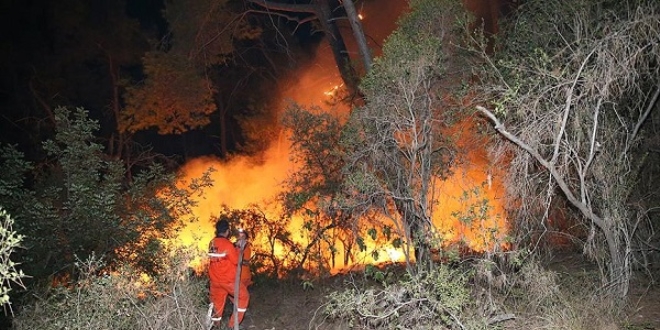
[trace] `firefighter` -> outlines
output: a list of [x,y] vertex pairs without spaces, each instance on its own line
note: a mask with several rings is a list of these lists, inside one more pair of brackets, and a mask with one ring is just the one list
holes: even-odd
[[238,228],[238,238],[235,244],[236,248],[240,251],[242,245],[243,247],[243,253],[242,268],[240,276],[240,281],[248,288],[252,283],[252,279],[250,267],[250,260],[252,253],[251,248],[251,244],[248,240],[248,236],[247,232],[243,229]]
[[[226,218],[220,218],[216,224],[216,237],[211,241],[209,249],[209,268],[208,272],[210,284],[209,296],[213,307],[212,321],[214,325],[220,325],[227,296],[234,298],[235,292],[234,286],[236,279],[236,274],[239,257],[238,251],[229,239],[230,228],[229,223]],[[233,328],[236,317],[241,324],[249,302],[249,294],[245,285],[239,282],[238,301],[236,306],[237,316],[233,312],[228,324],[230,329]],[[235,303],[237,299],[233,299]]]

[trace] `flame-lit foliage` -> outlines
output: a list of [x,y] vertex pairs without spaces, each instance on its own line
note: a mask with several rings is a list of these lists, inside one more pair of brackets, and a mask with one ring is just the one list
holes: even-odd
[[252,271],[275,278],[287,273],[298,266],[296,251],[300,249],[292,239],[290,231],[286,228],[287,222],[279,219],[269,219],[265,213],[256,206],[252,206],[244,209],[230,209],[223,206],[219,216],[223,216],[231,220],[230,224],[234,229],[241,228],[247,232],[252,243],[252,254],[250,265]]
[[301,210],[308,202],[313,201],[319,204],[318,206],[329,211],[333,207],[332,199],[339,191],[341,180],[341,169],[344,164],[344,157],[340,142],[342,126],[338,115],[316,109],[308,110],[302,108],[296,104],[292,104],[285,114],[283,121],[284,127],[290,130],[291,152],[291,160],[301,169],[290,175],[287,182],[289,189],[285,193],[283,198],[285,209],[289,212],[295,212]]
[[286,112],[283,125],[291,131],[290,135],[292,159],[300,169],[289,176],[287,180],[287,190],[282,193],[281,200],[287,214],[301,218],[304,228],[312,234],[310,242],[329,252],[317,260],[318,267],[332,269],[366,261],[361,257],[357,258],[358,254],[372,255],[370,259],[376,262],[383,261],[378,252],[389,244],[375,244],[383,241],[374,225],[388,233],[386,225],[381,224],[373,214],[363,213],[360,218],[354,216],[351,210],[342,207],[343,194],[342,185],[346,155],[341,139],[345,119],[336,113],[325,112],[318,109],[304,109],[294,103]]
[[170,48],[169,52],[186,58],[200,68],[223,64],[231,58],[235,49],[234,42],[244,40],[255,39],[261,35],[261,28],[250,24],[241,12],[242,8],[231,8],[237,4],[227,0],[210,1],[202,0],[167,0],[163,14],[168,23],[171,34],[168,41]]
[[319,221],[319,212],[310,212],[303,216],[282,215],[271,218],[256,206],[252,206],[244,209],[233,209],[223,208],[220,215],[225,215],[232,220],[232,225],[236,228],[243,228],[251,235],[252,249],[251,268],[254,273],[273,278],[282,277],[296,277],[305,272],[319,273],[323,271],[328,272],[334,267],[333,258],[339,254],[336,246],[338,231],[329,221]]
[[[72,111],[59,107],[56,111],[57,132],[54,139],[44,142],[44,148],[49,156],[48,161],[39,167],[39,171],[20,173],[14,165],[23,162],[19,153],[9,153],[15,158],[3,161],[3,169],[18,176],[8,181],[3,175],[0,200],[15,216],[17,229],[25,235],[25,250],[20,251],[26,272],[37,280],[42,280],[48,275],[72,272],[75,256],[84,259],[90,254],[105,255],[110,263],[120,258],[133,261],[136,267],[149,272],[157,272],[160,268],[160,239],[169,235],[170,227],[180,215],[188,212],[191,202],[187,191],[175,187],[173,177],[165,175],[162,168],[156,165],[135,176],[133,182],[126,182],[123,167],[119,161],[106,158],[102,151],[102,146],[95,142],[94,131],[98,129],[98,123],[89,119],[84,109]],[[192,184],[191,191],[206,185],[203,179]],[[33,181],[28,184],[22,179],[27,174],[33,174]]]
[[155,51],[147,54],[143,59],[144,71],[147,77],[142,84],[128,88],[125,97],[127,106],[121,113],[119,130],[123,132],[134,132],[151,128],[156,128],[160,134],[176,134],[207,125],[210,121],[208,116],[217,109],[213,101],[214,89],[209,79],[184,56]]
[[217,90],[209,76],[213,66],[224,65],[233,55],[235,41],[257,38],[261,33],[261,28],[253,26],[231,8],[230,1],[173,0],[167,2],[163,14],[169,25],[169,35],[160,47],[147,53],[143,59],[143,70],[146,77],[141,83],[128,87],[124,96],[127,106],[122,112],[119,122],[119,132],[134,132],[151,128],[156,128],[159,134],[178,134],[210,124],[209,115],[217,110],[214,97]]

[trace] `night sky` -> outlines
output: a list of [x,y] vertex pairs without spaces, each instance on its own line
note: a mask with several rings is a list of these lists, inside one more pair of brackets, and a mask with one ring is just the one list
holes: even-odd
[[[0,68],[2,72],[0,79],[0,99],[2,142],[17,143],[31,156],[38,157],[37,153],[30,155],[44,138],[52,134],[52,125],[48,121],[45,108],[53,109],[58,106],[85,107],[90,111],[90,115],[103,123],[109,119],[101,112],[108,107],[111,90],[101,48],[125,47],[135,54],[126,55],[126,71],[139,72],[139,57],[150,47],[146,38],[158,38],[166,26],[159,14],[162,4],[158,1],[144,0],[128,2],[132,5],[124,9],[121,1],[92,1],[2,0],[0,23],[4,25],[0,42],[1,52]],[[127,18],[136,20],[145,39],[128,41],[122,45],[120,36],[111,34],[115,12]],[[128,47],[129,42],[135,43]]]

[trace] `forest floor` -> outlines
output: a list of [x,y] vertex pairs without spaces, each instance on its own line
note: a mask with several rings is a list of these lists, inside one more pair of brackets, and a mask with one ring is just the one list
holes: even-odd
[[[337,330],[349,329],[340,325],[326,324],[322,327],[312,326],[312,322],[322,319],[321,310],[327,295],[331,292],[344,289],[346,285],[347,275],[337,275],[313,283],[313,286],[303,285],[302,282],[257,283],[250,289],[251,293],[250,306],[241,327],[242,329],[269,330],[328,329]],[[618,319],[609,329],[642,330],[660,329],[660,283],[650,281],[649,276],[641,273],[634,275],[630,288],[628,302],[623,316]],[[551,258],[543,263],[545,267],[563,277],[570,276],[578,277],[586,272],[593,271],[595,267],[578,254],[562,254]],[[518,329],[521,323],[513,322],[508,325],[504,322],[501,326],[505,329]],[[579,283],[577,279],[568,283]]]

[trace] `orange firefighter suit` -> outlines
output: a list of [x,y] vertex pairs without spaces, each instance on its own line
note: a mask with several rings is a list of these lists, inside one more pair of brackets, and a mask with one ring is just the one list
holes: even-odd
[[[209,260],[210,299],[214,306],[212,320],[215,324],[221,320],[227,296],[234,298],[235,292],[234,286],[239,256],[239,252],[232,243],[226,237],[216,237],[211,241],[209,249]],[[236,306],[237,315],[232,314],[228,326],[233,327],[235,319],[238,316],[238,323],[242,322],[246,310],[249,302],[249,294],[247,288],[243,283],[239,283],[238,302]],[[236,303],[235,299],[232,300]]]

